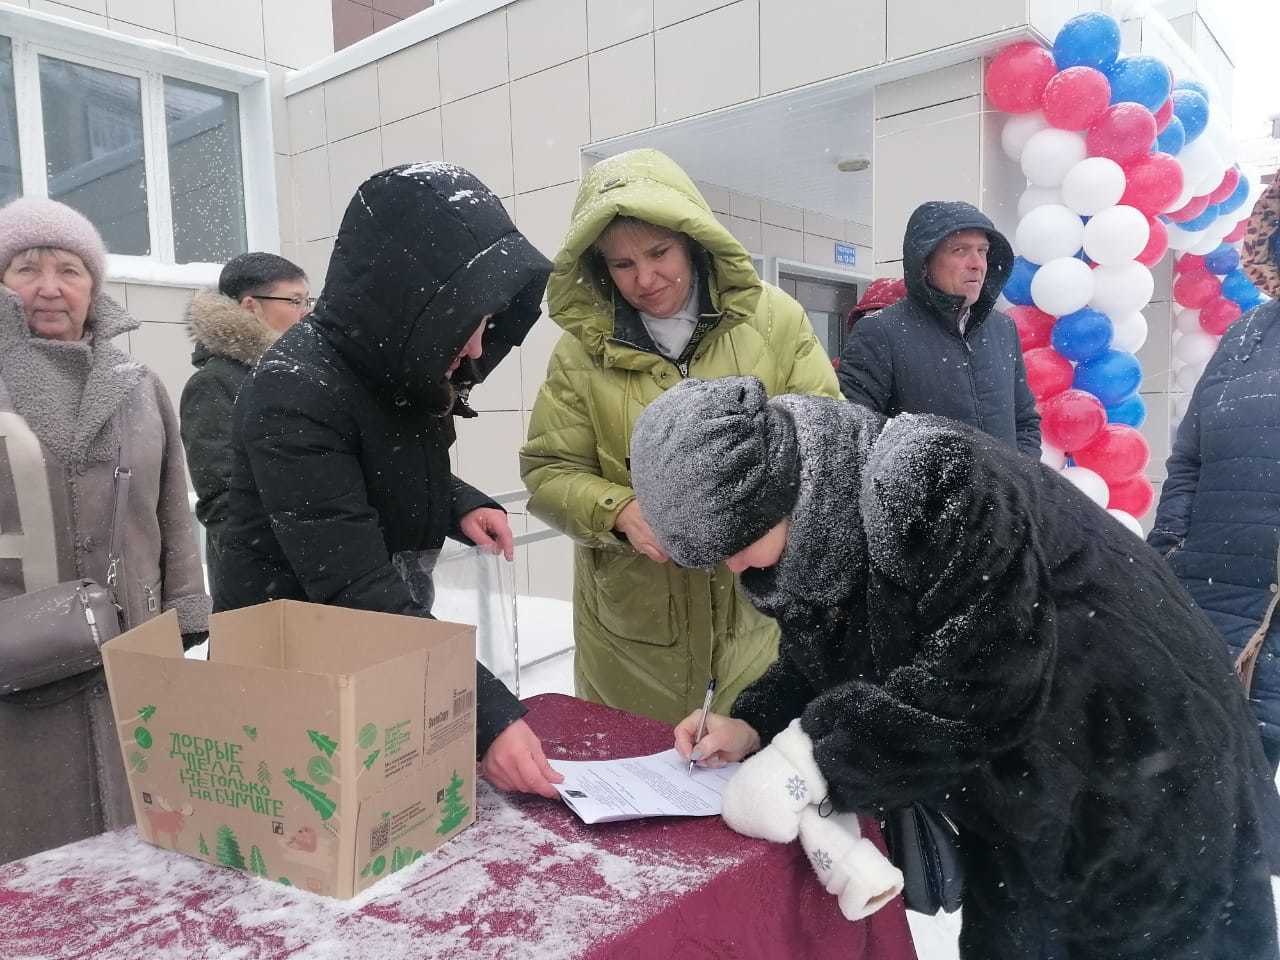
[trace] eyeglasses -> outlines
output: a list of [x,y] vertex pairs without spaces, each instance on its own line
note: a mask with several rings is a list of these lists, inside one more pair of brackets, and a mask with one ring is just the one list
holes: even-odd
[[315,297],[307,297],[305,298],[297,296],[290,297],[259,295],[255,295],[253,299],[262,300],[268,300],[285,302],[294,306],[295,308],[304,309],[309,312],[313,309],[317,301]]

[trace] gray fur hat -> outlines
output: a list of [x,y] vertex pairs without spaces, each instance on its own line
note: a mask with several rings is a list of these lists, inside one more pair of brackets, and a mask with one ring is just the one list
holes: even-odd
[[665,551],[683,567],[709,567],[733,555],[760,538],[793,510],[799,487],[799,465],[795,426],[785,408],[769,402],[763,383],[752,377],[736,377],[713,380],[685,380],[652,403],[638,419],[631,440],[631,477],[641,511]]

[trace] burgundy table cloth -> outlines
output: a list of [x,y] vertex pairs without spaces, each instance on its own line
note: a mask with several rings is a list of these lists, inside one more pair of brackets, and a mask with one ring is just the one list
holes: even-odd
[[[342,960],[412,960],[449,957],[608,960],[799,958],[855,960],[916,960],[901,898],[860,923],[846,921],[817,881],[798,844],[781,845],[741,838],[715,817],[654,819],[588,827],[560,802],[499,794],[478,780],[478,822],[441,848],[347,902],[332,900],[152,847],[130,829],[95,837],[0,867],[0,959],[91,958],[95,960],[163,958]],[[598,759],[656,753],[672,745],[669,726],[561,695],[531,697],[528,719],[553,759]],[[863,828],[880,845],[879,831],[868,821]]]

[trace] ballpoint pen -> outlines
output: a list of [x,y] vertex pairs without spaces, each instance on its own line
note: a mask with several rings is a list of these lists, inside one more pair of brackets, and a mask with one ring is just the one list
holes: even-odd
[[[700,742],[706,731],[707,718],[716,688],[716,681],[714,677],[709,680],[705,695],[696,735],[693,742],[695,750],[698,742]],[[691,756],[688,766],[687,775],[691,775],[696,761],[691,750]]]

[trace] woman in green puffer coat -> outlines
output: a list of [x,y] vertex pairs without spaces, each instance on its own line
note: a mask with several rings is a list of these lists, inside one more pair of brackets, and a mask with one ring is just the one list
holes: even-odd
[[531,494],[529,511],[576,541],[574,607],[576,692],[584,698],[673,723],[701,707],[708,679],[718,682],[713,708],[723,711],[776,658],[778,629],[737,593],[734,576],[722,565],[709,571],[674,565],[657,544],[634,499],[629,472],[629,439],[636,419],[653,400],[686,377],[755,376],[771,394],[840,395],[833,369],[799,303],[758,278],[747,251],[717,220],[689,177],[669,158],[655,150],[635,150],[600,162],[583,178],[565,244],[556,259],[547,294],[552,318],[564,329],[534,407],[521,460],[522,476]]

